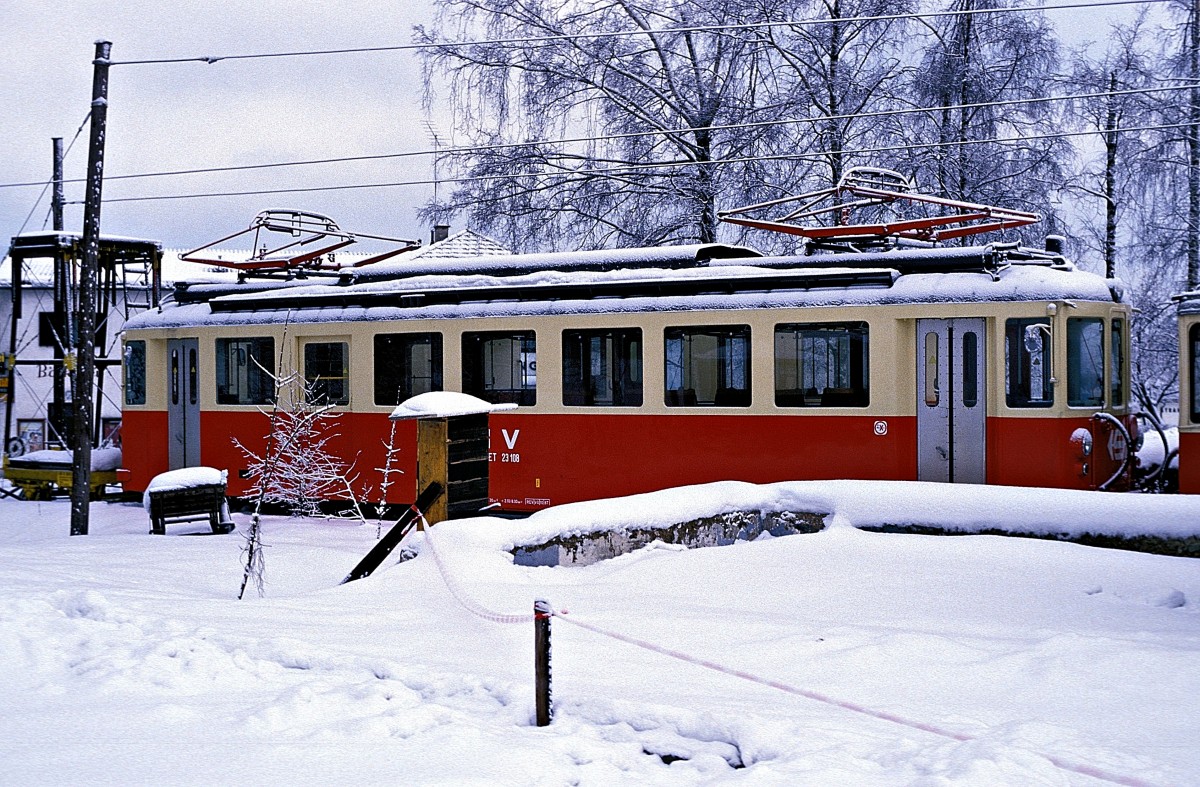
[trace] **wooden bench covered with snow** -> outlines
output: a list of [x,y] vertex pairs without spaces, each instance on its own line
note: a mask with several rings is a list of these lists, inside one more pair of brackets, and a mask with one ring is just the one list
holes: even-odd
[[235,529],[226,512],[226,472],[206,467],[197,467],[166,472],[153,478],[145,493],[143,504],[151,518],[151,534],[165,535],[167,524],[194,521],[208,520],[214,534],[228,533]]

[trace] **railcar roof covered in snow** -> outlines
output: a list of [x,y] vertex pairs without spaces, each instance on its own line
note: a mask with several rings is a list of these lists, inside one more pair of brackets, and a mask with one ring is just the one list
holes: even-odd
[[1192,314],[1200,314],[1200,291],[1193,291],[1180,294],[1174,298],[1177,302],[1177,311],[1179,315]]
[[[490,257],[463,261],[462,271],[475,265],[488,273],[353,277],[319,283],[292,282],[286,288],[253,281],[245,285],[209,285],[181,290],[181,302],[133,319],[128,328],[279,322],[285,313],[290,322],[361,321],[379,319],[457,318],[652,311],[715,310],[825,306],[1075,299],[1110,302],[1122,300],[1120,293],[1101,277],[1081,271],[1059,257],[997,245],[967,249],[926,249],[855,255],[697,260],[698,247],[674,247],[656,256],[657,250],[589,253],[577,270],[544,269],[519,275],[496,275]],[[513,271],[533,267],[533,259],[569,264],[568,255],[517,255]],[[651,266],[612,270],[587,268],[603,259]],[[693,267],[658,267],[661,260],[681,260],[691,255]]]
[[750,248],[717,244],[696,244],[692,245],[514,255],[510,254],[448,259],[417,259],[409,261],[402,257],[353,272],[353,281],[358,284],[426,274],[514,276],[546,271],[610,271],[626,269],[671,269],[695,266],[714,259],[760,257],[760,253]]

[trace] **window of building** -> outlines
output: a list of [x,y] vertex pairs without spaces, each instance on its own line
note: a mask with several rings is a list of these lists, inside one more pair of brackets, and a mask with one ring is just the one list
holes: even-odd
[[133,340],[126,342],[123,361],[124,371],[124,402],[128,405],[144,405],[146,401],[146,342],[141,340]]
[[274,376],[276,359],[274,339],[269,337],[217,339],[215,345],[215,366],[218,404],[247,405],[267,404],[274,400],[275,390]]
[[531,331],[519,332],[480,332],[464,333],[462,340],[463,374],[463,391],[491,403],[515,403],[529,407],[536,403],[536,390],[537,366],[535,333]]
[[347,405],[349,401],[349,351],[347,342],[309,342],[304,345],[304,378],[308,402],[320,405]]
[[1020,318],[1007,320],[1005,330],[1005,349],[1006,403],[1009,408],[1052,407],[1054,395],[1051,380],[1051,327],[1048,318]]
[[411,333],[407,334],[377,334],[374,338],[374,401],[376,405],[394,406],[416,395],[443,389],[442,339],[441,333]]
[[[17,447],[22,452],[29,452],[40,451],[46,448],[46,428],[44,419],[17,419],[17,435],[21,442]],[[19,454],[10,450],[10,455],[19,455]]]
[[705,407],[745,407],[751,404],[750,371],[750,327],[746,325],[731,326],[668,327],[665,332],[665,401],[668,406]]
[[1104,331],[1103,320],[1099,318],[1070,318],[1067,322],[1067,371],[1068,405],[1079,407],[1103,407],[1105,391],[1104,384]]
[[118,448],[122,446],[121,434],[122,420],[119,418],[103,418],[101,424],[102,429],[101,434],[101,447],[114,447]]
[[62,315],[49,311],[39,312],[38,319],[38,345],[44,347],[56,347],[65,348],[67,345],[65,333],[65,323]]
[[866,407],[869,403],[869,328],[866,322],[843,323],[780,324],[776,326],[774,347],[775,363],[775,404],[781,407]]
[[1111,336],[1110,347],[1111,351],[1110,386],[1110,404],[1114,407],[1120,407],[1124,405],[1126,400],[1125,395],[1124,382],[1126,378],[1126,357],[1124,335],[1124,321],[1120,319],[1113,319],[1111,326]]
[[642,384],[642,333],[640,329],[567,330],[563,332],[563,404],[570,406],[641,406],[643,397]]

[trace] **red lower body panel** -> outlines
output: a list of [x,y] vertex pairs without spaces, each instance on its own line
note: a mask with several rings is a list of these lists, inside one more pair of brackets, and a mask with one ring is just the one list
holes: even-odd
[[[1122,436],[1107,423],[1087,416],[1076,418],[989,418],[987,424],[987,478],[989,484],[1021,486],[1086,489],[1096,488],[1110,479],[1120,470],[1130,449]],[[1090,456],[1084,456],[1071,436],[1079,429],[1087,430],[1092,436],[1092,450]],[[1127,465],[1122,477],[1110,484],[1112,489],[1128,488],[1130,469]],[[1127,429],[1134,427],[1131,419],[1124,419]]]
[[[552,505],[729,479],[758,483],[792,480],[851,479],[917,480],[915,417],[836,416],[658,415],[496,413],[491,417],[489,466],[491,498],[507,511],[532,511]],[[1121,463],[1111,460],[1103,436],[1097,435],[1092,458],[1085,460],[1070,441],[1076,428],[1096,429],[1091,418],[1072,419],[992,418],[988,421],[987,473],[988,483],[1087,489],[1109,477]],[[416,423],[390,422],[385,414],[341,414],[336,420],[328,448],[346,461],[362,499],[379,501],[389,441],[401,450],[393,457],[388,502],[410,502],[416,495]],[[249,461],[234,439],[258,454],[264,451],[269,420],[259,412],[204,412],[201,417],[201,462],[205,465],[228,470],[230,495],[250,495]],[[166,413],[129,410],[125,415],[126,490],[141,491],[153,476],[168,469]]]
[[118,474],[125,491],[144,491],[154,476],[168,469],[168,428],[167,413],[163,411],[133,410],[126,409],[122,415],[122,464],[124,472]]
[[637,493],[683,485],[736,479],[756,483],[801,479],[915,479],[916,435],[914,418],[733,416],[516,415],[500,413],[491,416],[491,495],[505,510],[532,510],[549,505]]
[[1179,489],[1180,493],[1200,494],[1200,432],[1181,432],[1179,436]]

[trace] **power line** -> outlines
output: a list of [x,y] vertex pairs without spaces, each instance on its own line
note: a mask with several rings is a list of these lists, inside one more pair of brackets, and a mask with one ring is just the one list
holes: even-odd
[[397,45],[319,50],[310,50],[116,61],[109,62],[112,66],[186,63],[197,62],[212,64],[227,60],[238,60],[373,53],[505,44],[535,44],[584,38],[599,39],[697,32],[720,32],[781,27],[803,27],[820,25],[962,16],[980,14],[995,14],[1034,11],[1048,11],[1168,3],[1172,0],[1106,0],[1096,3],[1081,2],[1005,8],[995,7],[990,8],[890,14],[839,18],[670,27],[646,30],[630,30],[475,40],[431,42]]
[[[908,144],[853,150],[829,151],[814,153],[797,153],[742,157],[701,161],[682,160],[639,164],[627,164],[614,167],[574,170],[562,166],[559,173],[533,172],[448,178],[442,178],[440,182],[470,183],[522,178],[579,176],[586,175],[614,175],[656,169],[747,163],[757,161],[800,160],[812,160],[835,154],[850,156],[899,151],[986,144],[998,144],[1140,131],[1163,130],[1196,126],[1196,122],[1040,134],[1001,138]],[[138,202],[221,197],[233,197],[406,187],[431,185],[434,180],[421,180],[327,186],[296,187],[290,188],[146,196],[104,199],[104,203]]]
[[[661,130],[650,130],[549,140],[462,146],[392,153],[351,156],[257,164],[157,171],[124,175],[106,176],[106,181],[258,170],[301,166],[359,162],[434,155],[458,155],[546,145],[558,145],[653,136],[666,136],[705,131],[723,131],[803,124],[817,124],[836,121],[888,117],[949,110],[960,110],[1040,104],[1060,101],[1083,100],[1191,90],[1193,85],[1169,86],[1014,99],[943,106],[907,108],[815,117],[769,120]],[[10,188],[47,185],[41,181],[2,183],[0,188]],[[85,182],[84,177],[63,180],[68,184]]]

